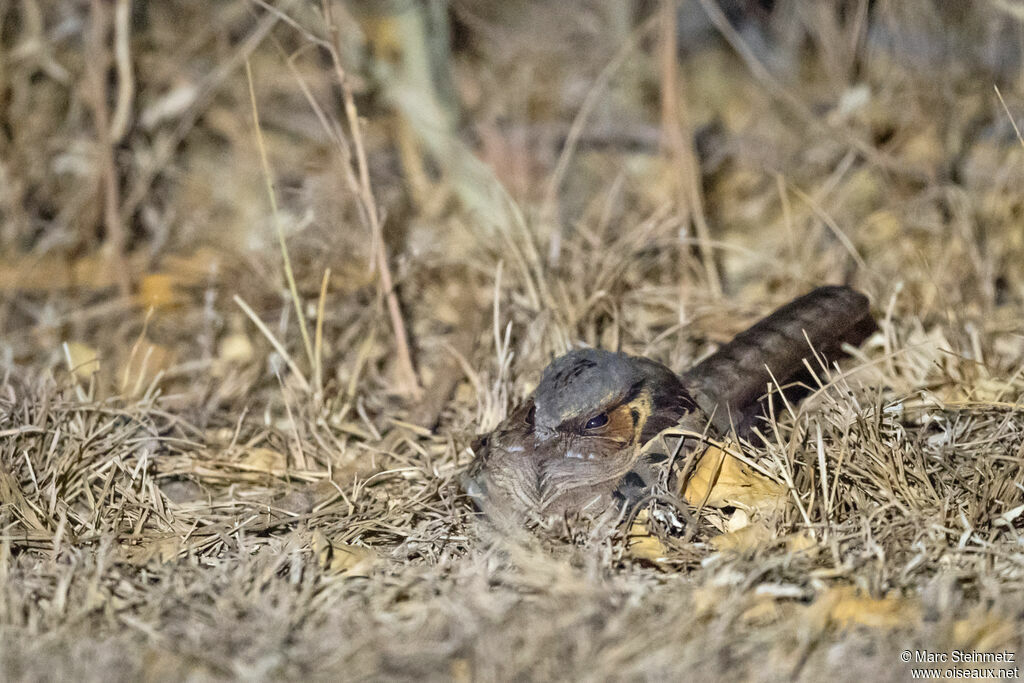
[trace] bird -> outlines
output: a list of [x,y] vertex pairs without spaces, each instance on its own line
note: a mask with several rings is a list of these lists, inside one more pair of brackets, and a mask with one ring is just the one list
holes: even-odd
[[721,439],[730,435],[750,439],[766,411],[769,383],[795,384],[797,400],[807,359],[820,358],[829,362],[843,355],[843,344],[858,346],[878,328],[865,295],[847,286],[823,286],[782,306],[681,375],[653,359],[609,350],[580,348],[558,357],[545,368],[535,391],[491,432],[478,438],[471,447],[474,457],[462,479],[463,488],[479,509],[491,516],[515,519],[561,518],[584,515],[593,517],[630,508],[650,494],[659,467],[668,457],[663,454],[644,452],[643,446],[668,427],[677,427]]

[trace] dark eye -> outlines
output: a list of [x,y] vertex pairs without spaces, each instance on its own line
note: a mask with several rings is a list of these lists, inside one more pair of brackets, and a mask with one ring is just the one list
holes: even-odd
[[490,434],[486,434],[477,437],[471,444],[471,450],[478,455],[489,446]]
[[596,429],[602,427],[608,423],[608,417],[606,413],[602,413],[591,418],[585,425],[585,429]]

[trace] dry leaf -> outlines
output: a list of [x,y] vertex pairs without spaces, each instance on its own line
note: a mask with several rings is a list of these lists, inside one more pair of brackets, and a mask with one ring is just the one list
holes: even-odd
[[218,359],[223,363],[231,363],[244,364],[251,360],[254,354],[254,347],[247,334],[239,332],[227,335],[221,339],[218,345]]
[[817,551],[818,546],[815,540],[807,530],[802,530],[785,536],[787,552],[793,554],[807,552],[809,553]]
[[732,587],[715,583],[709,583],[696,587],[692,593],[693,611],[695,617],[702,617],[719,615],[723,604],[732,596]]
[[739,553],[754,551],[764,548],[776,543],[784,543],[786,552],[792,554],[817,551],[817,545],[815,541],[807,531],[801,531],[780,537],[776,535],[776,530],[762,520],[758,520],[728,531],[709,540],[711,544],[717,551],[731,551]]
[[287,455],[267,448],[257,447],[246,450],[235,464],[239,469],[270,474],[274,476],[284,476],[287,472]]
[[626,551],[631,558],[652,562],[658,564],[665,560],[668,554],[668,550],[661,540],[652,534],[647,527],[648,519],[648,510],[643,510],[637,515],[630,528],[626,538]]
[[181,540],[178,535],[162,537],[149,537],[137,542],[122,544],[119,553],[121,561],[139,567],[144,566],[155,560],[162,564],[175,560],[182,549]]
[[718,551],[730,551],[741,553],[756,550],[765,547],[775,540],[775,536],[771,528],[762,522],[757,522],[725,533],[715,537],[710,540],[711,545]]
[[71,370],[80,381],[88,381],[100,368],[98,351],[89,345],[77,342],[65,342],[64,346],[67,361]]
[[[85,289],[104,289],[118,284],[119,265],[113,262],[109,256],[100,252],[92,252],[72,261],[62,254],[48,254],[40,256],[15,255],[0,260],[0,291],[54,291],[74,286]],[[149,256],[145,253],[124,255],[122,264],[132,272],[137,272]]]
[[365,575],[368,571],[376,558],[376,554],[368,548],[333,541],[320,531],[314,530],[312,536],[312,547],[318,562],[323,569],[329,573],[336,574],[352,574]]
[[787,501],[787,490],[785,486],[755,471],[740,460],[716,445],[709,445],[699,459],[693,472],[687,481],[684,493],[685,500],[691,505],[717,507],[737,507],[750,511],[766,512],[780,508]]
[[761,596],[755,600],[754,604],[743,612],[740,617],[747,625],[758,624],[762,625],[772,623],[778,620],[782,613],[778,600],[770,596]]
[[913,132],[905,141],[901,150],[901,158],[904,163],[913,166],[919,166],[927,172],[932,172],[939,167],[946,155],[943,142],[937,124],[932,124],[913,126]]
[[[118,284],[119,268],[126,268],[133,277],[144,270],[151,257],[148,252],[141,250],[134,253],[125,254],[119,261],[112,260],[110,255],[97,251],[72,259],[62,254],[27,255],[15,254],[0,258],[0,291],[53,291],[74,287],[90,290],[106,289]],[[147,290],[162,302],[161,296],[177,287],[201,284],[222,268],[223,255],[211,249],[204,248],[187,255],[169,255],[163,258],[161,272],[141,278],[138,299],[145,307]],[[149,278],[155,278],[151,283],[145,283]]]
[[920,620],[920,612],[916,602],[897,596],[874,598],[865,596],[854,586],[841,586],[830,589],[817,598],[811,608],[818,610],[825,614],[828,621],[842,628],[853,626],[864,626],[887,629],[914,624]]
[[971,611],[967,618],[956,621],[953,628],[953,639],[959,648],[981,651],[991,651],[1003,648],[1011,644],[1018,633],[1018,629],[1012,621],[987,609],[982,605],[977,605]]
[[169,274],[179,287],[202,285],[210,280],[211,276],[224,269],[228,255],[209,247],[201,247],[193,252],[186,254],[169,254],[161,259],[161,271]]
[[145,275],[139,282],[136,298],[140,306],[146,309],[153,308],[157,310],[164,310],[178,307],[187,301],[187,297],[181,293],[174,277],[170,274],[157,272]]
[[747,511],[741,508],[736,508],[730,516],[724,521],[724,532],[734,532],[739,531],[747,527],[751,524],[751,516]]

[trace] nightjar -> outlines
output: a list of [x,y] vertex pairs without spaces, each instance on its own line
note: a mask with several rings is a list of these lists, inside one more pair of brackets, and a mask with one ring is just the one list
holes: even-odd
[[800,385],[805,360],[815,354],[831,361],[842,355],[842,344],[858,345],[877,328],[865,296],[846,286],[820,287],[773,312],[681,376],[654,360],[605,350],[587,349],[573,350],[549,363],[534,393],[489,434],[480,437],[474,445],[475,458],[462,481],[467,492],[486,513],[517,517],[583,515],[594,516],[635,504],[650,491],[660,464],[642,453],[643,445],[666,428],[677,427],[719,438],[734,434],[746,438],[764,413],[769,383]]

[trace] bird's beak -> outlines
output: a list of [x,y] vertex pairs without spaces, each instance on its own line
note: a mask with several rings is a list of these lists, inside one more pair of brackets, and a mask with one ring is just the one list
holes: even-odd
[[537,425],[534,428],[534,434],[535,440],[538,444],[547,442],[554,438],[556,438],[558,434],[557,430],[547,427]]

